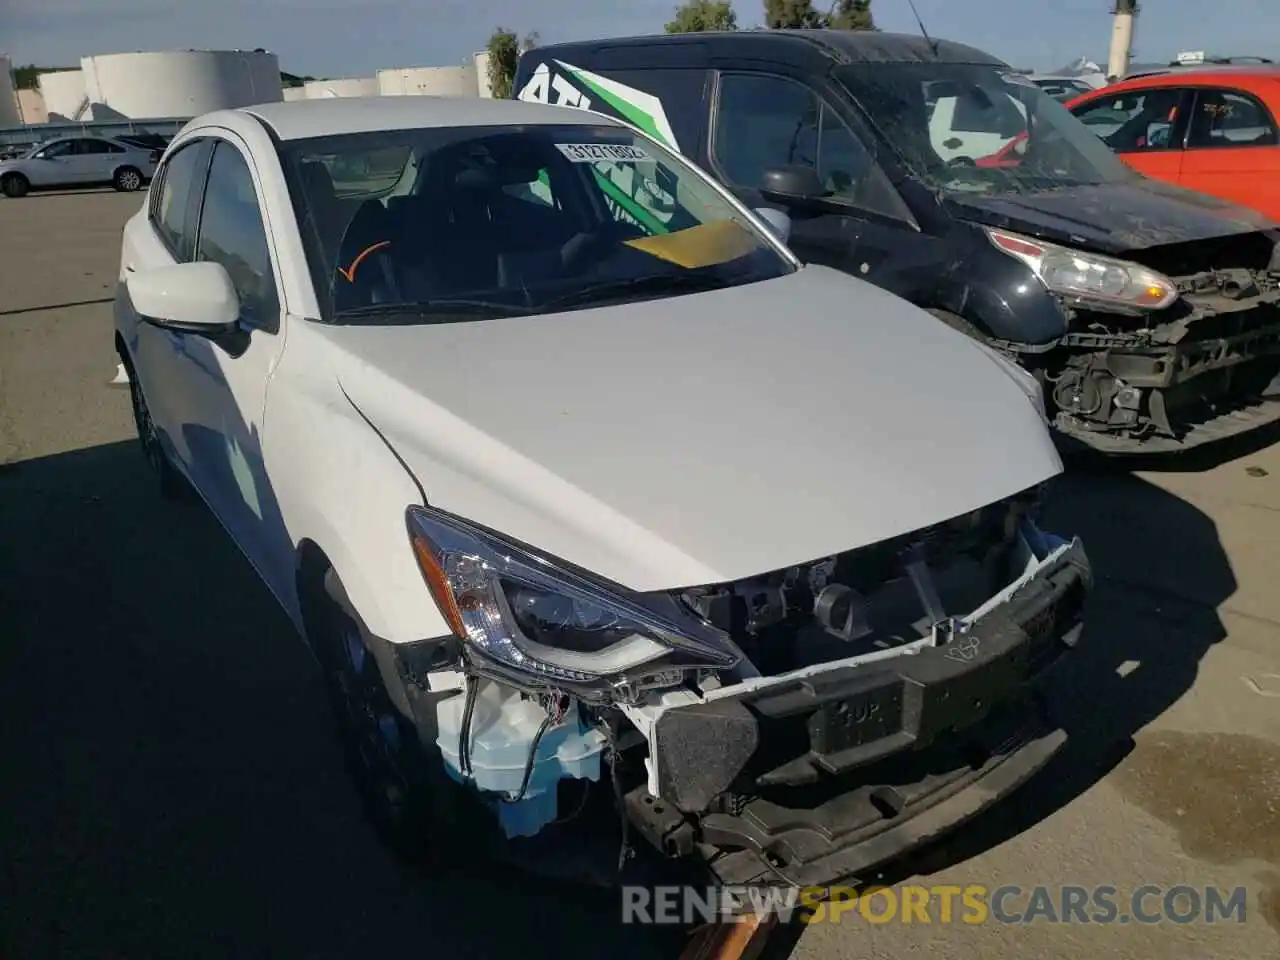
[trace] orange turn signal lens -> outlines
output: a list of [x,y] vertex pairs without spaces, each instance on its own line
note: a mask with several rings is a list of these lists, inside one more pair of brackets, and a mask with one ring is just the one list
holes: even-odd
[[411,541],[416,560],[431,595],[442,615],[457,637],[465,638],[467,633],[461,614],[448,579],[436,559],[436,552],[431,544],[418,532],[414,532],[411,537]]

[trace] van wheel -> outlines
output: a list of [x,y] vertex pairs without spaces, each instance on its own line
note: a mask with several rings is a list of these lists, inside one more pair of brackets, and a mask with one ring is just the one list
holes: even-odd
[[113,178],[113,185],[116,190],[122,192],[133,192],[139,190],[143,183],[143,177],[140,171],[133,167],[128,166],[117,169]]
[[307,637],[320,665],[349,770],[368,817],[383,843],[403,862],[448,864],[453,858],[449,855],[470,838],[460,816],[466,806],[481,812],[479,804],[444,772],[442,757],[422,744],[415,727],[399,712],[387,691],[373,654],[367,648],[354,613],[325,586],[337,580],[332,568],[321,574],[311,573],[300,586],[302,610]]
[[30,184],[27,178],[19,173],[9,173],[0,179],[0,189],[7,197],[16,199],[26,196],[30,188]]

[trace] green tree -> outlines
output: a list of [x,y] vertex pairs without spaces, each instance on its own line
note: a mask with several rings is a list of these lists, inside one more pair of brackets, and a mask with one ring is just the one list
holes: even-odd
[[828,16],[827,26],[832,29],[859,30],[876,30],[871,9],[871,0],[836,0]]
[[531,32],[521,41],[515,32],[498,26],[494,31],[487,44],[487,50],[489,54],[487,69],[490,90],[494,98],[507,99],[511,97],[519,58],[522,53],[537,45],[538,35]]
[[728,31],[737,29],[737,19],[731,3],[726,0],[688,0],[683,6],[676,8],[674,19],[665,25],[666,33],[683,33],[713,31]]
[[788,29],[821,28],[826,26],[826,17],[813,7],[812,0],[764,0],[765,26],[772,29]]
[[815,8],[813,0],[764,0],[765,25],[772,29],[824,29],[875,30],[871,7],[871,0],[834,0],[825,11]]

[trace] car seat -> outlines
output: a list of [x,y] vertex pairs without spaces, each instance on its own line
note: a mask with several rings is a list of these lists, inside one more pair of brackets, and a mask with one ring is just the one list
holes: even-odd
[[381,201],[370,199],[363,202],[344,231],[339,248],[333,279],[333,306],[335,312],[384,303],[403,302],[394,255],[395,239],[391,219]]

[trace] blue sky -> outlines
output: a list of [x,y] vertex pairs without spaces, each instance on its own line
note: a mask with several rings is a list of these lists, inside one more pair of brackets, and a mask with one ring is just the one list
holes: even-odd
[[[451,64],[482,47],[495,24],[522,31],[537,30],[544,42],[660,32],[676,4],[672,0],[321,0],[0,0],[0,41],[16,63],[74,65],[82,54],[190,48],[267,48],[278,52],[285,71],[334,77],[369,75],[378,68]],[[915,0],[918,10],[933,36],[970,42],[1019,66],[1054,69],[1082,54],[1105,59],[1109,40],[1108,0]],[[1134,51],[1138,60],[1165,60],[1181,49],[1280,57],[1280,2],[1276,0],[1212,0],[1213,16],[1203,16],[1207,0],[1143,0]],[[883,29],[914,32],[916,27],[906,0],[873,0],[876,19]],[[761,0],[736,0],[740,25],[753,25],[761,20]]]

